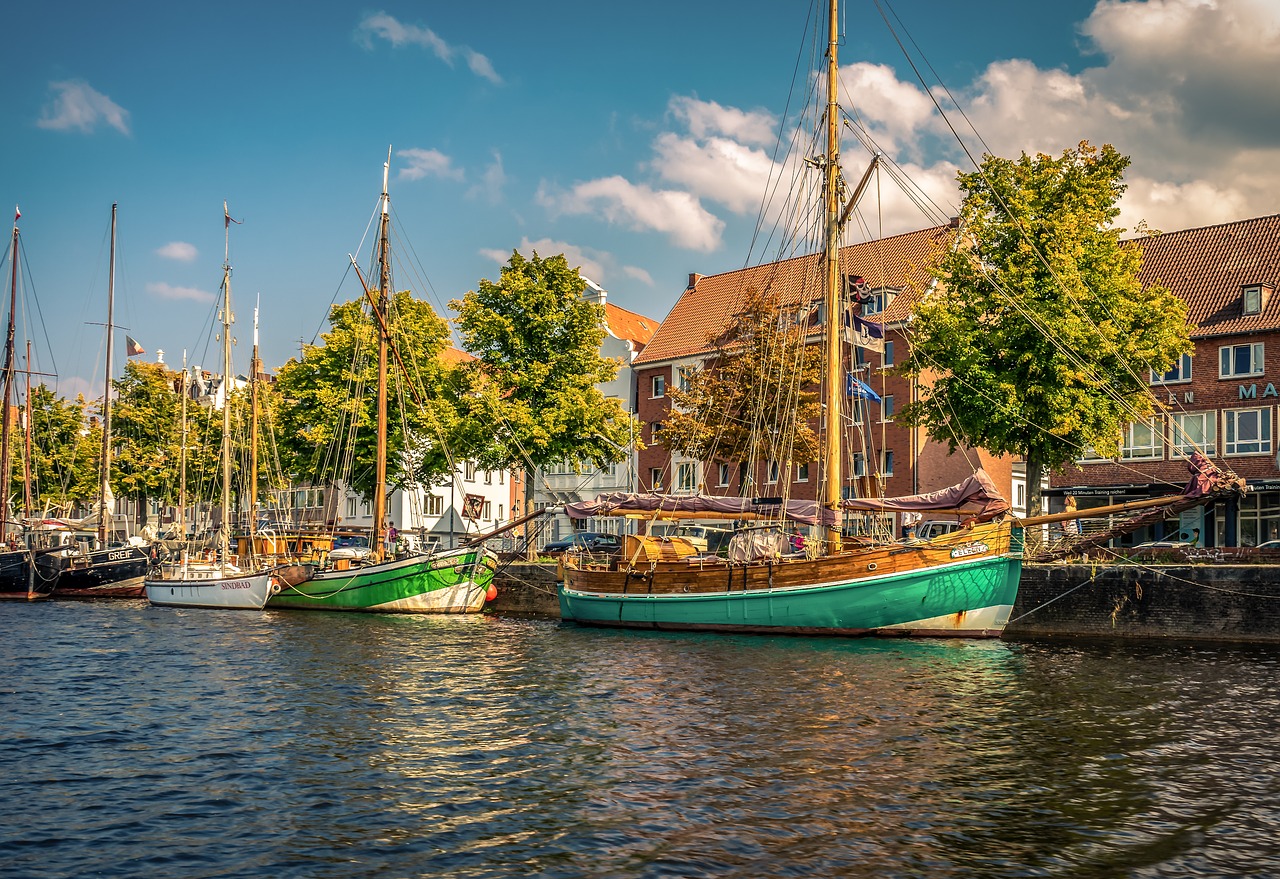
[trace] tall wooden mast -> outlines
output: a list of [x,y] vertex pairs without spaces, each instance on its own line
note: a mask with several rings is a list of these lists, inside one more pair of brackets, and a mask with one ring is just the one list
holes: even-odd
[[253,344],[250,375],[251,407],[250,436],[249,523],[248,527],[249,539],[249,554],[252,559],[254,553],[254,539],[256,535],[258,470],[257,452],[258,446],[258,374],[259,370],[258,355],[259,334],[258,329],[258,317],[259,307],[256,301],[254,310],[253,333]]
[[11,519],[9,501],[11,482],[11,411],[13,391],[15,323],[19,233],[18,220],[20,215],[16,208],[12,237],[11,258],[11,293],[3,367],[3,413],[0,419],[0,486],[0,510],[3,514],[5,531]]
[[180,432],[181,444],[180,453],[179,500],[177,520],[179,538],[185,538],[186,532],[186,473],[188,430],[187,424],[188,376],[187,353],[184,348],[183,357],[183,366],[180,383],[181,391],[180,414]]
[[105,546],[109,538],[110,513],[107,508],[110,491],[109,483],[111,460],[111,387],[113,360],[113,316],[118,203],[112,203],[108,295],[108,307],[106,329],[104,397],[102,411],[102,460],[99,491],[99,517],[97,535],[100,545]]
[[838,551],[840,547],[840,506],[842,482],[841,452],[842,446],[841,394],[843,387],[840,352],[844,317],[841,302],[838,267],[840,228],[840,210],[838,186],[839,139],[837,93],[838,73],[837,54],[838,32],[837,17],[839,0],[830,0],[826,122],[827,126],[827,149],[824,167],[824,189],[826,218],[824,256],[825,278],[824,303],[826,318],[825,348],[824,453],[826,468],[824,507],[836,516],[834,525],[828,526],[826,534],[829,551]]
[[377,412],[375,478],[373,505],[373,551],[376,557],[382,558],[385,531],[388,411],[388,355],[387,320],[391,281],[390,269],[388,180],[390,156],[390,149],[384,166],[379,247],[379,294],[376,300],[378,343]]
[[222,471],[221,516],[218,538],[221,558],[225,561],[229,558],[231,501],[231,456],[230,452],[232,368],[231,343],[231,325],[234,321],[231,308],[229,249],[229,228],[231,221],[227,205],[224,200],[224,222],[225,228],[224,263],[222,323],[223,366],[222,397],[222,437],[220,458]]

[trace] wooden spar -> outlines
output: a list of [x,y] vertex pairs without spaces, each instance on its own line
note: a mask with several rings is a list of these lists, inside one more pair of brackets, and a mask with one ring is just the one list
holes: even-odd
[[1072,511],[1042,515],[1020,519],[1013,520],[1023,527],[1032,527],[1075,519],[1092,518],[1169,505],[1187,499],[1182,493],[1099,507],[1083,508]]
[[186,478],[187,448],[187,402],[188,388],[187,381],[188,377],[187,354],[184,348],[183,357],[183,365],[181,381],[180,428],[180,436],[181,440],[180,457],[179,501],[177,521],[179,538],[185,538]]
[[[841,460],[842,440],[840,346],[843,322],[838,281],[839,216],[838,181],[839,137],[837,95],[838,0],[830,0],[827,88],[827,148],[824,169],[824,187],[826,216],[824,257],[825,273],[824,307],[826,317],[824,411],[823,415],[825,468],[824,501],[828,510],[837,511],[841,500],[842,475]],[[825,530],[828,552],[839,552],[841,537],[839,518]]]
[[16,294],[18,262],[19,227],[15,216],[12,238],[11,261],[11,293],[3,367],[3,411],[0,420],[0,475],[0,509],[6,522],[10,521],[9,495],[11,484],[10,434],[11,422],[11,410],[14,374],[13,351],[15,332]]
[[110,515],[107,509],[107,498],[110,493],[111,439],[111,385],[113,362],[113,317],[118,203],[113,203],[111,215],[111,234],[109,264],[108,307],[106,329],[104,397],[102,411],[102,460],[99,491],[99,518],[97,536],[100,545],[104,547],[108,544]]
[[221,505],[222,513],[218,536],[221,557],[223,561],[229,560],[231,503],[230,498],[231,468],[230,441],[230,399],[232,375],[232,366],[230,329],[234,319],[231,310],[229,247],[229,226],[231,221],[227,206],[224,200],[224,217],[226,233],[224,256],[224,269],[223,290],[224,298],[222,319],[223,331],[223,397],[222,404],[223,416],[221,452],[222,482]]
[[25,398],[24,461],[24,513],[28,517],[33,516],[32,478],[33,474],[31,465],[32,445],[32,412],[31,389],[31,343],[29,338],[26,343]]
[[373,515],[372,554],[377,561],[383,559],[386,503],[388,377],[388,344],[387,321],[390,280],[389,247],[389,215],[388,178],[391,153],[389,148],[388,160],[384,164],[379,247],[379,295],[375,310],[379,326],[378,342],[377,414]]
[[255,551],[258,469],[257,453],[258,443],[258,317],[259,307],[255,302],[253,329],[253,343],[250,378],[251,402],[250,447],[250,462],[248,552],[250,559],[254,559]]
[[473,546],[508,532],[530,521],[548,514],[549,509],[543,509],[523,516],[487,533],[481,534],[464,541],[463,546]]

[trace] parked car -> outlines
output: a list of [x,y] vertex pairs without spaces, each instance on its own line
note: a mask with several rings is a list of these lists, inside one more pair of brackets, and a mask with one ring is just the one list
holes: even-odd
[[1259,544],[1253,548],[1261,550],[1280,550],[1280,539],[1272,539]]
[[363,535],[339,535],[334,538],[332,549],[329,555],[330,559],[338,560],[345,559],[359,561],[367,560],[371,554],[371,549],[368,536]]
[[542,549],[542,553],[546,555],[557,555],[569,551],[583,551],[597,553],[621,553],[621,540],[617,535],[588,532],[579,532],[567,538],[547,543]]
[[940,520],[929,520],[920,523],[916,529],[916,539],[924,541],[931,540],[942,535],[951,533],[959,529],[960,525],[958,521]]

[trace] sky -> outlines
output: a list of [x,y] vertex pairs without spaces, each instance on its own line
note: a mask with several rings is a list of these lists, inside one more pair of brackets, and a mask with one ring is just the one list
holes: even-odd
[[[661,321],[694,272],[707,275],[741,268],[751,255],[762,193],[778,167],[776,141],[799,126],[796,72],[809,61],[809,0],[486,3],[426,0],[192,3],[49,0],[7,8],[0,96],[0,201],[22,209],[18,352],[31,339],[33,371],[64,395],[101,395],[111,205],[118,202],[115,373],[120,373],[126,331],[154,358],[221,371],[213,335],[226,241],[222,203],[229,208],[236,372],[247,372],[258,302],[261,358],[272,371],[317,337],[330,304],[359,296],[347,254],[366,264],[387,151],[398,249],[413,265],[395,278],[448,317],[448,301],[497,276],[512,252],[565,255],[618,305]],[[1131,159],[1119,225],[1174,230],[1273,214],[1280,206],[1280,0],[990,0],[966,5],[923,0],[858,0],[842,18],[841,104],[936,207],[925,215],[886,177],[860,208],[852,240],[924,228],[958,212],[957,171],[972,170],[970,154],[1061,153],[1082,140],[1113,144]],[[871,155],[855,141],[846,141],[841,161],[847,178],[858,179]],[[939,116],[927,89],[942,97],[950,112]],[[909,47],[922,83],[898,44]]]

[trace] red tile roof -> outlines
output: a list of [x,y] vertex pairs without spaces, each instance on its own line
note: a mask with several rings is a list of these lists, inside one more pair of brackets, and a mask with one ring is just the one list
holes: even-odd
[[[728,328],[748,289],[771,292],[782,306],[814,301],[821,296],[822,254],[813,254],[706,277],[696,277],[694,285],[684,291],[634,365],[696,355],[708,349],[707,338]],[[930,283],[929,268],[950,244],[954,230],[948,226],[940,226],[841,248],[840,269],[843,275],[862,275],[872,289],[891,288],[902,291],[877,318],[888,324],[904,320]]]
[[462,350],[452,346],[449,346],[442,350],[439,356],[444,363],[451,365],[468,362],[476,360],[474,356]]
[[647,345],[658,328],[659,321],[624,309],[605,300],[606,325],[610,333],[617,338],[631,341],[640,349]]
[[1242,315],[1242,289],[1245,285],[1264,284],[1280,291],[1280,214],[1206,227],[1165,233],[1153,237],[1134,240],[1142,249],[1143,261],[1140,278],[1144,285],[1161,283],[1188,304],[1188,321],[1197,328],[1192,333],[1192,338],[1275,329],[1280,326],[1280,297],[1273,293],[1260,314]]

